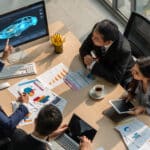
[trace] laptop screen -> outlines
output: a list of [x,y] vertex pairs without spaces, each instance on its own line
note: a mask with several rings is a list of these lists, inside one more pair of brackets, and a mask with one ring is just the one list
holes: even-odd
[[92,141],[93,140],[95,135],[97,131],[88,124],[83,120],[76,115],[74,114],[71,119],[68,126],[69,126],[68,131],[67,129],[65,133],[69,136],[69,137],[73,139],[78,143],[80,143],[80,138],[81,136],[85,136]]

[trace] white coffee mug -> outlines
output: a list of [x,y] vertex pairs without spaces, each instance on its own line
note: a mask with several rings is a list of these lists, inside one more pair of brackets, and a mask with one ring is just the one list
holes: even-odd
[[99,97],[103,95],[104,93],[104,85],[98,84],[93,87],[93,91],[97,97]]

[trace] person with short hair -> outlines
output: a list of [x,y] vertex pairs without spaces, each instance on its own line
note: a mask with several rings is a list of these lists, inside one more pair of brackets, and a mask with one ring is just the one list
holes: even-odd
[[[49,144],[49,140],[53,139],[62,134],[68,127],[67,125],[61,125],[63,118],[61,113],[57,107],[51,104],[48,104],[41,109],[36,119],[35,120],[35,126],[34,131],[30,134],[26,134],[22,136],[22,138],[14,143],[13,145],[13,149],[16,150],[50,150],[51,148]],[[91,142],[85,137],[81,137],[81,146],[80,150],[93,150],[91,149],[90,148],[91,146]],[[87,149],[84,148],[87,147]]]
[[132,68],[131,70],[133,78],[133,80],[130,84],[129,86],[128,93],[127,95],[122,97],[124,99],[128,101],[132,101],[134,99],[136,100],[137,104],[129,113],[129,114],[136,115],[143,113],[146,113],[150,115],[150,57],[147,57],[143,58],[137,59],[135,64]]
[[134,65],[134,61],[131,54],[131,50],[130,45],[127,39],[122,35],[118,29],[117,25],[113,22],[109,20],[102,20],[102,21],[95,24],[91,32],[85,40],[81,46],[79,50],[81,58],[84,64],[87,68],[87,69],[91,71],[92,74],[102,77],[114,84],[120,83],[125,87],[131,79],[130,80],[131,76],[130,70],[133,65]]

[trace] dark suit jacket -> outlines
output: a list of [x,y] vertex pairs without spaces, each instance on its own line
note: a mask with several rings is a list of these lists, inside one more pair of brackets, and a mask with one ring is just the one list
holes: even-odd
[[2,109],[0,109],[0,138],[9,137],[11,137],[18,123],[24,118],[27,113],[28,115],[28,111],[27,109],[24,105],[20,105],[16,111],[11,115],[8,117]]
[[130,70],[134,63],[131,53],[131,49],[129,43],[125,37],[120,33],[119,34],[119,38],[115,41],[113,43],[106,52],[105,52],[103,47],[99,47],[94,45],[91,38],[92,38],[92,33],[90,33],[87,38],[83,43],[79,51],[80,51],[80,55],[83,61],[83,57],[88,54],[90,54],[91,50],[94,50],[99,60],[94,66],[91,71],[94,74],[98,76],[100,76],[111,82],[116,84],[121,82],[125,79],[129,78],[131,75]]
[[35,139],[30,135],[24,135],[20,140],[16,141],[17,142],[13,144],[13,150],[47,150],[46,144]]

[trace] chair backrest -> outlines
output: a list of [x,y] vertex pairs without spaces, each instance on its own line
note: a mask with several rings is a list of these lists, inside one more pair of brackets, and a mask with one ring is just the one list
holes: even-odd
[[138,58],[144,56],[150,56],[150,21],[144,17],[137,13],[133,12],[130,17],[128,22],[124,33],[125,37],[129,40],[131,47],[133,56],[137,57]]

